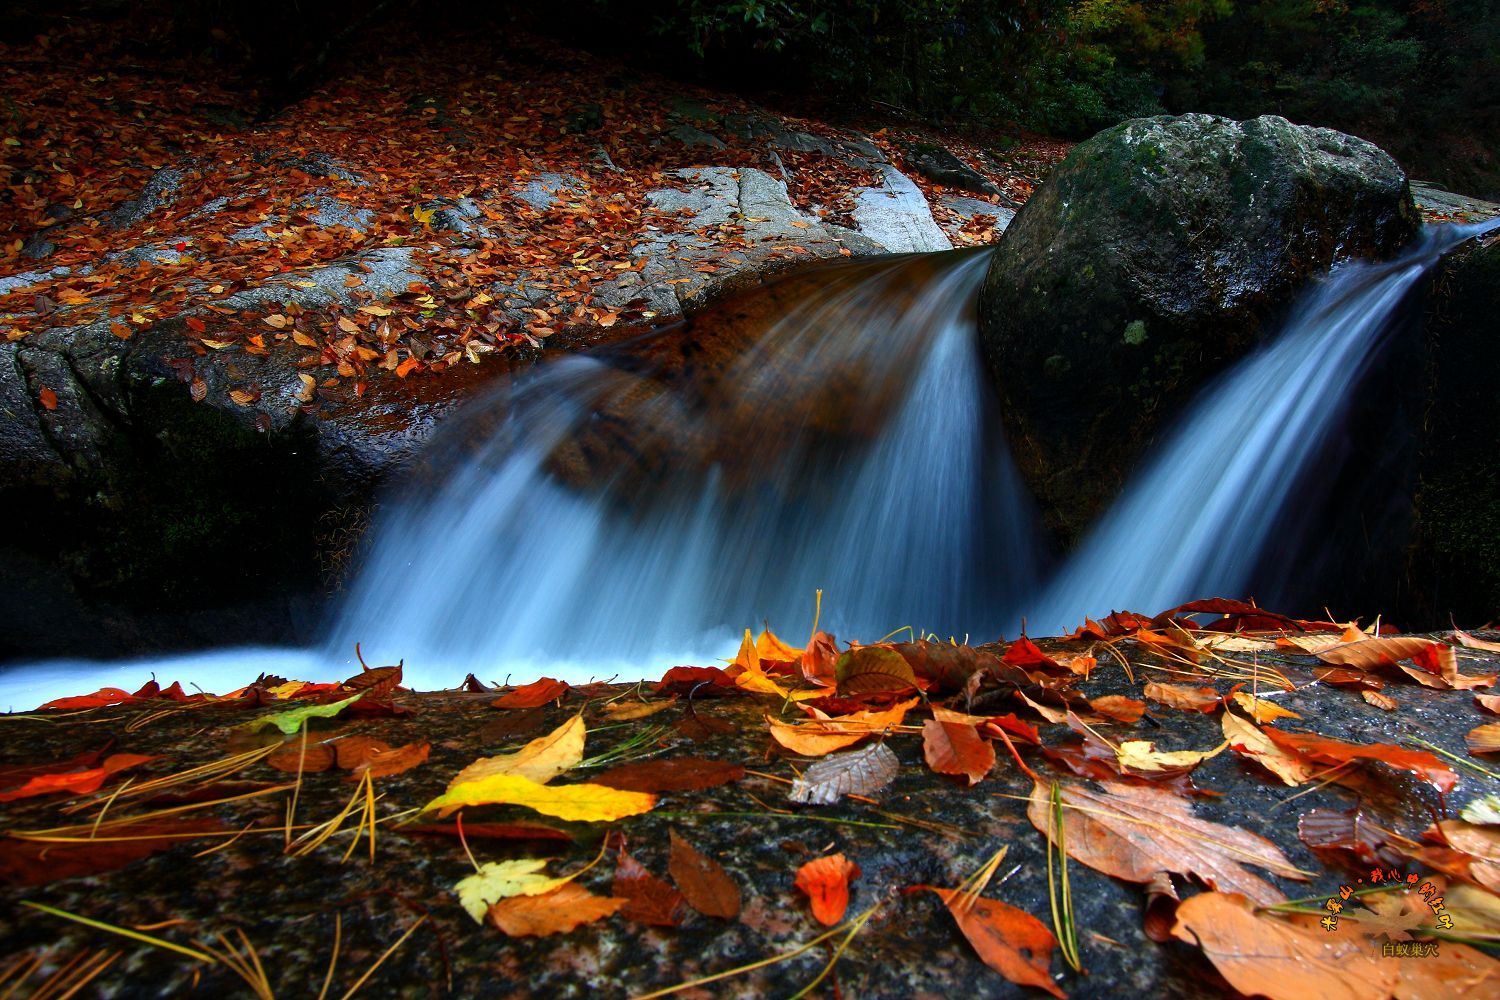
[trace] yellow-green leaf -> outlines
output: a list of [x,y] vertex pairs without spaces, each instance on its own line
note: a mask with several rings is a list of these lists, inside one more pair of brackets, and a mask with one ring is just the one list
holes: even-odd
[[346,707],[363,696],[364,691],[351,697],[337,702],[326,704],[314,704],[269,715],[243,724],[246,729],[255,731],[271,724],[287,735],[295,734],[309,718],[329,718],[337,715]]
[[542,869],[549,863],[547,859],[515,859],[502,862],[492,862],[481,865],[478,872],[459,881],[454,888],[461,904],[476,922],[482,923],[490,905],[501,899],[521,895],[540,895],[570,881],[571,877],[558,878],[541,874]]

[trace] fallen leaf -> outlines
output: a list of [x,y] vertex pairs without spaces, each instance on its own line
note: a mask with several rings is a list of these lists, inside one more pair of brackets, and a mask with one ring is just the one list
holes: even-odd
[[1148,699],[1156,701],[1181,710],[1201,712],[1207,714],[1214,712],[1222,703],[1220,694],[1211,687],[1190,688],[1185,686],[1149,681],[1144,686],[1144,696]]
[[426,761],[430,753],[430,744],[426,742],[415,742],[398,747],[369,745],[360,748],[359,752],[347,752],[342,744],[336,749],[339,766],[352,772],[350,781],[366,775],[372,778],[388,777],[403,773]]
[[723,690],[735,690],[734,680],[722,669],[715,667],[676,666],[666,671],[662,678],[654,687],[657,692],[701,697]]
[[110,824],[97,838],[63,843],[6,837],[0,838],[0,883],[15,886],[35,886],[117,870],[152,854],[183,845],[187,836],[198,834],[209,836],[222,832],[225,826],[217,819],[174,817],[166,820],[152,820]]
[[1013,983],[1041,988],[1060,998],[1067,996],[1050,977],[1049,968],[1056,940],[1051,931],[1029,914],[1001,901],[964,893],[959,890],[917,884],[910,889],[934,892],[942,900],[964,935],[984,963]]
[[1410,658],[1441,644],[1435,643],[1431,640],[1414,637],[1374,637],[1335,646],[1316,652],[1318,659],[1324,662],[1370,670],[1385,666],[1395,665],[1398,661]]
[[454,889],[462,906],[476,922],[482,923],[489,906],[502,899],[517,895],[533,895],[548,892],[570,881],[571,877],[555,877],[541,874],[549,863],[549,859],[514,859],[501,862],[491,862],[481,865],[477,872],[460,880]]
[[923,728],[923,746],[924,758],[930,769],[937,773],[963,777],[969,786],[976,784],[992,769],[996,761],[995,751],[989,742],[979,737],[976,727],[970,723],[945,719],[941,707],[934,706],[934,718],[925,722]]
[[720,786],[744,778],[745,766],[729,762],[689,756],[660,760],[645,761],[616,766],[594,777],[594,783],[620,789],[645,792],[694,791]]
[[551,841],[572,842],[575,838],[566,831],[538,824],[516,823],[480,823],[468,822],[463,824],[453,823],[408,823],[395,826],[394,831],[406,835],[437,835],[459,837],[470,840],[491,839],[513,841]]
[[40,706],[39,711],[52,710],[65,710],[70,711],[112,706],[136,700],[130,693],[118,688],[102,688],[98,691],[88,695],[72,696],[54,700]]
[[1205,751],[1156,751],[1151,741],[1139,740],[1128,740],[1120,743],[1115,752],[1121,767],[1137,771],[1156,771],[1194,767],[1204,760],[1216,756],[1229,746],[1228,740],[1213,749]]
[[667,882],[653,875],[630,855],[620,850],[611,890],[612,897],[626,900],[626,905],[619,911],[627,918],[646,925],[677,927],[683,922],[686,898]]
[[288,745],[265,758],[265,763],[273,769],[287,773],[316,773],[326,771],[335,766],[336,756],[334,748],[326,744],[320,743],[309,744],[304,748],[299,741]]
[[[1187,802],[1175,794],[1152,786],[1101,780],[1102,793],[1078,784],[1062,783],[1065,823],[1067,855],[1096,870],[1128,881],[1147,884],[1162,870],[1197,877],[1212,888],[1243,893],[1265,906],[1285,898],[1273,885],[1242,867],[1253,863],[1284,878],[1307,879],[1271,841],[1242,829],[1221,825],[1196,817]],[[1049,789],[1037,781],[1031,795],[1027,814],[1034,827],[1056,842],[1052,829],[1053,808]]]
[[601,713],[607,721],[614,722],[631,721],[648,717],[674,706],[675,698],[663,701],[652,703],[638,701],[625,701],[608,703],[604,706]]
[[550,678],[543,678],[529,684],[515,688],[491,703],[492,707],[504,709],[535,708],[557,700],[568,692],[569,684]]
[[75,794],[84,794],[98,790],[110,776],[116,773],[133,768],[157,758],[153,756],[123,753],[110,755],[103,760],[100,766],[77,771],[44,774],[31,777],[24,783],[0,793],[0,803],[43,795],[64,792]]
[[1328,764],[1339,764],[1358,759],[1376,760],[1395,768],[1412,772],[1446,794],[1457,784],[1457,776],[1450,766],[1431,753],[1383,744],[1358,745],[1310,733],[1291,733],[1272,728],[1261,731],[1283,751]]
[[1362,935],[1334,935],[1319,929],[1307,929],[1267,915],[1257,915],[1245,897],[1236,893],[1203,892],[1179,904],[1173,936],[1200,948],[1229,983],[1242,994],[1289,1000],[1319,997],[1328,1000],[1358,1000],[1390,996],[1397,982],[1397,962],[1380,962]]
[[873,796],[891,782],[899,772],[899,762],[892,751],[881,742],[860,750],[835,755],[810,765],[802,775],[794,780],[788,796],[794,802],[823,805],[833,804],[846,795]]
[[1264,697],[1241,691],[1236,691],[1231,696],[1232,701],[1258,723],[1268,723],[1280,718],[1302,718],[1299,714]]
[[916,687],[916,677],[908,661],[893,649],[882,646],[861,646],[844,653],[836,663],[835,672],[839,693],[847,696],[889,692],[903,692]]
[[691,906],[705,915],[733,919],[739,914],[741,906],[740,890],[719,863],[701,853],[673,830],[670,834],[669,872]]
[[1361,697],[1369,704],[1387,712],[1395,711],[1398,707],[1397,701],[1393,698],[1378,691],[1367,689],[1361,689]]
[[1318,769],[1298,754],[1285,751],[1276,745],[1259,727],[1231,712],[1225,712],[1221,719],[1222,730],[1226,739],[1236,752],[1254,761],[1278,776],[1286,785],[1296,786],[1306,783]]
[[1493,713],[1500,714],[1500,695],[1475,695],[1475,701],[1479,706]]
[[510,937],[540,937],[569,932],[584,924],[594,922],[617,912],[627,905],[628,900],[594,895],[575,882],[569,882],[544,894],[509,897],[491,905],[488,912],[489,921]]
[[587,783],[561,786],[542,785],[520,775],[498,774],[475,781],[458,784],[423,807],[423,812],[438,810],[440,816],[445,816],[460,808],[493,804],[509,804],[522,806],[544,814],[571,821],[590,822],[613,820],[649,811],[656,804],[656,797],[650,794],[625,791]]
[[808,896],[814,918],[826,926],[837,925],[843,918],[849,904],[849,882],[860,875],[859,866],[846,858],[844,854],[839,853],[807,862],[800,867],[794,879],[795,886]]
[[1453,634],[1454,639],[1464,647],[1494,652],[1500,652],[1500,642],[1496,642],[1480,639],[1466,632],[1456,629]]
[[550,733],[531,741],[514,753],[478,759],[461,770],[448,784],[448,791],[452,791],[459,785],[497,775],[518,775],[542,785],[579,764],[583,757],[586,731],[581,715],[573,717]]
[[272,725],[286,735],[294,734],[311,718],[330,718],[337,715],[350,705],[365,695],[361,692],[343,700],[328,704],[312,704],[262,717],[247,723],[241,724],[244,729],[253,732]]
[[844,715],[817,719],[799,724],[791,724],[767,717],[767,722],[773,738],[784,747],[805,756],[821,756],[852,745],[871,735],[884,733],[901,724],[906,713],[918,703],[918,699],[910,699],[895,704],[884,710],[862,710]]
[[43,408],[49,411],[54,411],[58,404],[58,397],[55,391],[49,388],[44,387],[38,391],[39,401]]
[[1129,724],[1137,722],[1144,714],[1145,702],[1118,695],[1109,695],[1090,699],[1089,704],[1095,711],[1113,720]]

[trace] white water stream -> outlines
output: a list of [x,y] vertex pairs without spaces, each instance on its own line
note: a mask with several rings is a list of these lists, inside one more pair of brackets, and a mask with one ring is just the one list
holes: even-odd
[[[469,671],[484,679],[655,677],[674,663],[708,663],[731,654],[743,629],[766,621],[793,641],[807,634],[816,589],[825,591],[822,628],[869,642],[901,626],[986,641],[1027,615],[1032,634],[1051,634],[1118,607],[1153,612],[1196,597],[1242,595],[1297,487],[1384,341],[1395,306],[1440,254],[1481,227],[1441,227],[1395,262],[1347,265],[1306,292],[1283,334],[1236,365],[1200,396],[1079,548],[1044,586],[1037,517],[1006,453],[976,344],[974,302],[989,256],[959,253],[935,268],[930,258],[901,258],[830,281],[719,373],[651,382],[652,373],[615,355],[575,356],[544,366],[451,421],[434,444],[429,475],[415,480],[378,520],[371,548],[322,649],[247,648],[110,663],[63,661],[9,666],[0,673],[0,711],[112,685],[132,690],[154,674],[222,693],[265,672],[326,681],[351,674],[356,640],[371,664],[405,660],[407,684],[421,690],[456,685]],[[574,439],[607,440],[616,423],[630,430],[626,447],[578,478]],[[823,391],[844,423],[798,402]]]

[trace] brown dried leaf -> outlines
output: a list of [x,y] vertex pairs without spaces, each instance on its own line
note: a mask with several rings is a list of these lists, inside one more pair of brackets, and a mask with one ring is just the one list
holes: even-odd
[[504,709],[536,708],[559,699],[569,691],[569,684],[551,678],[543,678],[531,683],[515,688],[491,703],[492,707]]
[[[1063,784],[1064,819],[1068,856],[1099,871],[1133,882],[1148,883],[1162,870],[1196,877],[1214,888],[1242,892],[1264,905],[1282,901],[1284,897],[1273,885],[1242,867],[1253,863],[1285,878],[1304,879],[1308,876],[1295,867],[1272,842],[1247,831],[1197,818],[1186,801],[1157,787],[1104,781],[1102,794],[1081,785]],[[1052,839],[1053,808],[1048,788],[1035,783],[1027,812],[1032,825]]]
[[1398,707],[1398,702],[1393,698],[1380,692],[1368,689],[1363,689],[1360,694],[1367,703],[1384,711],[1395,711]]
[[1201,712],[1207,714],[1215,712],[1221,703],[1221,697],[1215,689],[1208,687],[1189,688],[1185,686],[1149,681],[1144,686],[1144,694],[1146,698],[1181,710]]
[[699,790],[720,786],[744,778],[745,766],[729,762],[689,756],[662,760],[654,760],[620,765],[603,772],[592,779],[595,783],[626,790],[649,792],[684,791]]
[[307,745],[305,755],[300,741],[293,741],[284,748],[273,753],[264,762],[273,769],[287,773],[297,773],[299,769],[306,773],[314,773],[328,770],[335,765],[336,755],[334,748],[322,743]]
[[686,898],[667,882],[653,875],[630,855],[621,849],[610,893],[616,898],[627,900],[621,911],[624,916],[639,923],[655,926],[679,926],[685,917]]
[[1137,722],[1143,716],[1145,708],[1145,702],[1118,695],[1107,695],[1089,700],[1090,706],[1100,714],[1119,722],[1130,724]]
[[675,698],[663,701],[652,703],[638,701],[625,701],[606,704],[601,711],[601,715],[609,722],[631,721],[647,717],[672,707],[675,703]]
[[705,915],[733,919],[738,916],[741,906],[740,889],[717,862],[701,853],[673,830],[670,834],[669,872],[691,906]]

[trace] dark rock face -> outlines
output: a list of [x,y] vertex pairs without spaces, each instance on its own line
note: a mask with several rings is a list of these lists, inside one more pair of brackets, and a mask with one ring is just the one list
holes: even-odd
[[1493,384],[1493,374],[1500,365],[1500,338],[1496,337],[1496,311],[1500,306],[1500,239],[1457,252],[1438,269],[1429,291],[1426,340],[1428,354],[1427,399],[1416,502],[1417,532],[1409,566],[1410,594],[1405,598],[1416,614],[1435,620],[1482,621],[1500,612],[1500,468],[1493,459],[1500,439],[1500,402]]
[[1414,235],[1419,223],[1404,174],[1392,158],[1368,142],[1329,130],[1297,126],[1275,116],[1240,122],[1206,115],[1130,120],[1077,146],[1017,217],[995,255],[981,295],[980,312],[984,349],[1006,403],[1005,418],[1017,458],[1060,537],[1071,539],[1118,490],[1122,478],[1163,418],[1182,405],[1203,380],[1254,343],[1300,285],[1341,258],[1390,256]]

